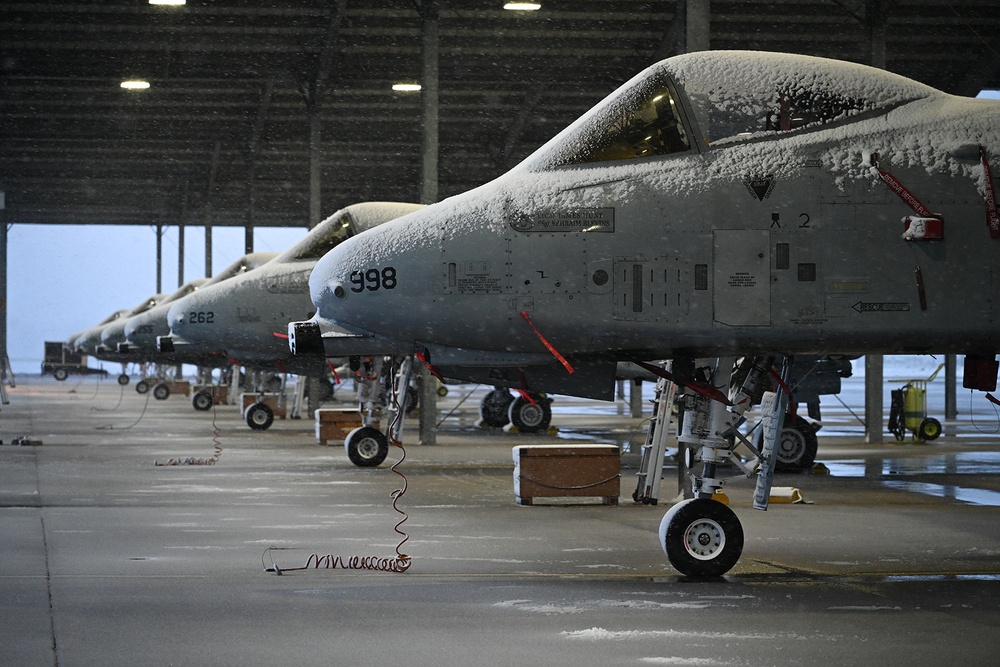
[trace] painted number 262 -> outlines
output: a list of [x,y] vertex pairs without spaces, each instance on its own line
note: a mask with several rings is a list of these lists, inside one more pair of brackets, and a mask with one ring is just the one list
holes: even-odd
[[374,268],[353,271],[350,277],[353,292],[361,292],[365,290],[374,291],[381,289],[393,289],[397,286],[396,271],[394,267],[389,266],[381,270]]

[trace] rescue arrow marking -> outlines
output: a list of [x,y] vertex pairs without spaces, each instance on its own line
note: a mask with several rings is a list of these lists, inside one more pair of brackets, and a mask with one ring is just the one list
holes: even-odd
[[858,302],[851,307],[859,313],[874,312],[903,312],[911,310],[909,302],[873,302],[869,303],[863,302]]

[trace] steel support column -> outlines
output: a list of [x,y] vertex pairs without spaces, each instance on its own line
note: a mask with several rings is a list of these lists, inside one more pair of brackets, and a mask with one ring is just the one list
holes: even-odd
[[[422,66],[421,97],[423,124],[421,184],[420,195],[421,203],[430,204],[438,201],[439,123],[439,9],[437,0],[425,0],[421,4],[422,28]],[[418,368],[419,406],[419,442],[423,445],[436,445],[437,395],[437,382],[424,365],[420,364]]]
[[883,398],[883,377],[884,359],[882,355],[869,354],[864,357],[865,361],[865,424],[866,442],[873,444],[883,443],[883,421],[884,417]]
[[704,51],[710,49],[710,30],[711,8],[710,0],[687,0],[685,11],[686,20],[685,25],[686,31],[685,48],[686,52]]

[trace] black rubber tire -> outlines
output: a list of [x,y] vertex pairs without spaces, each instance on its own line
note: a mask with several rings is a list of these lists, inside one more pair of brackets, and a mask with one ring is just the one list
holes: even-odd
[[53,370],[53,374],[54,378],[59,381],[65,381],[69,375],[69,371],[65,368],[59,367]]
[[274,414],[272,409],[264,403],[255,403],[248,406],[244,416],[247,424],[252,430],[261,431],[265,431],[273,424],[274,418]]
[[168,399],[171,393],[169,387],[165,384],[162,383],[155,386],[152,391],[154,398],[158,400],[164,400]]
[[508,413],[511,404],[515,398],[505,389],[495,388],[484,397],[480,405],[480,415],[482,422],[488,426],[496,428],[503,428],[509,421]]
[[931,441],[937,439],[942,434],[942,425],[937,419],[928,417],[922,420],[922,421],[918,427],[916,435],[920,439],[926,441]]
[[547,430],[551,422],[551,411],[550,400],[542,394],[530,394],[534,404],[523,396],[518,396],[512,401],[508,410],[508,417],[511,424],[523,433],[534,433]]
[[800,472],[810,469],[814,463],[818,448],[818,442],[815,430],[808,421],[801,417],[797,416],[791,423],[787,418],[775,446],[775,472]]
[[200,390],[193,395],[192,400],[192,404],[195,410],[200,411],[207,411],[212,408],[214,401],[211,392]]
[[368,426],[354,429],[345,437],[345,450],[350,461],[358,467],[376,467],[384,461],[388,453],[388,442],[386,436],[376,428]]
[[136,385],[135,390],[140,394],[144,394],[148,392],[150,388],[149,383],[145,380],[140,380]]
[[728,572],[739,560],[744,546],[744,533],[738,518],[728,506],[712,499],[689,499],[681,502],[671,508],[662,519],[659,532],[661,547],[673,567],[685,575],[694,578],[717,578]]
[[118,376],[117,381],[119,385],[124,386],[129,384],[130,380],[129,375],[123,373]]

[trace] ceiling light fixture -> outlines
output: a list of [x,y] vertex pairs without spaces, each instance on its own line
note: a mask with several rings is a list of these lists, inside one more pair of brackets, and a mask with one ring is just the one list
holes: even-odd
[[517,11],[536,11],[541,8],[541,4],[533,2],[508,2],[502,7],[506,10]]
[[121,82],[119,87],[129,90],[144,90],[149,88],[150,86],[149,82],[141,79],[129,79]]
[[399,92],[413,92],[420,91],[422,87],[420,84],[410,83],[397,83],[392,85],[392,90]]
[[153,5],[174,6],[181,6],[186,4],[186,0],[149,0],[149,4]]

